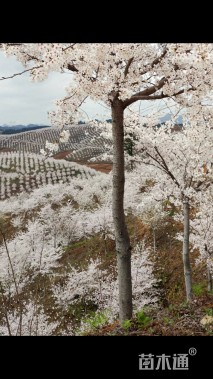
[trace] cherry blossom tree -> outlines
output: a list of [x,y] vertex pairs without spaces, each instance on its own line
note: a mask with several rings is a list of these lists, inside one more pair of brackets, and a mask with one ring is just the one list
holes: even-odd
[[54,331],[59,324],[55,322],[51,322],[45,314],[43,308],[40,306],[35,315],[34,303],[30,301],[27,305],[25,302],[24,306],[22,318],[22,328],[21,333],[18,333],[19,329],[19,315],[16,309],[13,314],[9,313],[8,312],[7,323],[0,325],[0,336],[15,336],[19,335],[26,336],[47,336],[52,335]]
[[192,281],[189,257],[189,206],[195,206],[194,199],[199,191],[205,197],[205,192],[211,184],[212,178],[212,172],[211,165],[212,159],[213,131],[209,123],[192,123],[184,126],[180,132],[174,133],[171,132],[172,121],[158,129],[149,128],[147,129],[135,125],[136,118],[132,125],[140,137],[138,144],[138,161],[142,166],[147,168],[147,177],[153,180],[154,185],[150,195],[157,200],[168,199],[176,205],[181,207],[183,211],[184,234],[183,239],[183,258],[185,279],[187,296],[187,300],[192,300],[193,296],[192,289]]
[[153,233],[153,240],[154,254],[156,251],[156,231],[162,224],[166,225],[166,216],[168,216],[168,212],[165,212],[164,209],[162,202],[158,202],[154,200],[152,196],[146,196],[148,197],[144,197],[143,202],[138,205],[138,213],[140,218],[144,224],[149,226],[152,229]]
[[[19,75],[25,72],[30,72],[30,81],[42,81],[46,79],[50,71],[58,71],[62,72],[69,70],[72,74],[72,81],[67,89],[67,96],[55,102],[58,107],[57,112],[51,112],[49,116],[52,123],[62,128],[68,123],[80,116],[82,112],[80,107],[88,96],[95,101],[101,101],[111,109],[113,145],[113,184],[112,205],[118,263],[120,324],[126,319],[130,319],[132,314],[131,252],[130,241],[126,224],[123,204],[125,179],[124,172],[124,111],[131,108],[135,102],[146,100],[152,101],[159,100],[168,101],[177,105],[177,112],[182,107],[190,106],[193,113],[203,98],[208,96],[213,81],[212,68],[212,44],[143,44],[139,43],[131,44],[114,43],[104,44],[92,44],[74,43],[66,44],[44,43],[35,44],[9,43],[0,45],[7,57],[14,55],[26,68],[22,73],[18,73],[11,76]],[[154,125],[159,116],[159,111],[149,117],[145,117],[143,121],[148,125]],[[33,67],[27,68],[29,62],[34,62]],[[47,145],[49,149],[56,150],[55,146]]]
[[213,256],[213,213],[212,200],[213,198],[212,187],[210,187],[204,192],[198,192],[194,198],[194,202],[196,206],[195,209],[193,218],[190,222],[190,236],[189,240],[193,247],[192,248],[193,250],[198,248],[200,253],[199,257],[197,260],[197,264],[201,262],[206,262],[207,270],[207,274],[208,290],[211,291],[212,289]]
[[[117,272],[109,274],[107,271],[100,268],[100,260],[98,257],[95,261],[91,260],[86,270],[81,270],[70,267],[64,286],[57,285],[53,289],[57,304],[64,310],[68,309],[71,304],[76,304],[80,301],[83,301],[86,314],[87,305],[91,302],[96,305],[98,311],[109,311],[109,319],[112,323],[119,313],[119,302],[118,283]],[[133,294],[133,306],[135,313],[141,310],[146,305],[155,306],[163,292],[159,288],[159,281],[153,276],[153,264],[149,259],[150,249],[145,249],[143,242],[135,245],[131,259],[132,259],[132,272]],[[84,332],[86,326],[83,318],[79,331]]]

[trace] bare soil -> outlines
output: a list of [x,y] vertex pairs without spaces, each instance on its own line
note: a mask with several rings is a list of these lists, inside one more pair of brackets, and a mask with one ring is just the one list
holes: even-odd
[[[113,166],[113,164],[111,163],[101,163],[103,162],[97,163],[91,163],[87,161],[79,161],[76,163],[92,168],[96,170],[107,174],[112,170]],[[55,155],[55,156],[52,157],[55,159],[65,159],[67,155],[73,152],[72,150],[68,150],[70,151],[65,151]],[[13,150],[9,148],[3,148],[5,149],[0,149],[0,153],[3,152],[12,152]]]
[[7,148],[2,148],[4,149],[0,149],[0,153],[3,152],[13,152],[13,149]]
[[57,154],[54,156],[52,157],[55,159],[65,159],[65,157],[69,154],[70,154],[74,151],[70,150],[69,151],[65,151]]
[[90,163],[86,161],[82,161],[80,162],[76,162],[79,164],[84,165],[88,167],[92,168],[98,171],[108,174],[112,169],[113,168],[113,164],[111,163]]
[[[92,168],[96,170],[104,173],[108,173],[112,170],[113,166],[113,164],[111,163],[101,163],[103,162],[95,163],[91,163],[87,161],[77,161],[76,163],[87,166],[88,167]],[[65,158],[68,154],[72,153],[72,150],[68,151],[66,151],[55,155],[55,156],[52,157],[55,159],[65,159]]]
[[193,301],[186,304],[184,302],[178,306],[173,306],[169,309],[162,306],[156,311],[149,310],[144,314],[151,319],[147,326],[140,326],[136,318],[132,318],[130,327],[126,330],[120,327],[118,319],[114,324],[95,328],[85,335],[102,336],[108,336],[112,335],[123,336],[123,335],[130,336],[211,336],[213,325],[211,324],[207,327],[201,324],[202,319],[206,313],[206,309],[211,310],[212,304],[212,299],[208,296]]

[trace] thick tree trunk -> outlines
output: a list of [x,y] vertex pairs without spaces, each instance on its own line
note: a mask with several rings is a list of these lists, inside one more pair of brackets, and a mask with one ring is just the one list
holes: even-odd
[[119,295],[119,315],[120,325],[122,325],[125,320],[132,318],[132,291],[131,268],[131,250],[129,237],[125,220],[124,208],[123,204],[125,176],[124,175],[124,131],[123,118],[124,112],[122,102],[115,98],[112,104],[112,124],[113,146],[113,183],[112,204],[112,208],[115,231],[115,238],[117,255],[118,271]]
[[189,201],[188,197],[185,197],[183,202],[184,220],[184,230],[183,251],[183,260],[184,270],[185,282],[187,298],[187,302],[193,300],[192,281],[192,276],[190,263],[189,256]]

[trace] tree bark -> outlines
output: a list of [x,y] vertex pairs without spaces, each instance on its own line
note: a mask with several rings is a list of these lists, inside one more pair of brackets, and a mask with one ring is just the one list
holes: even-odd
[[[212,277],[211,272],[209,268],[208,263],[207,264],[207,275],[208,287],[208,291],[212,291]],[[206,243],[205,246],[205,250],[207,255],[206,260],[208,257],[209,253]]]
[[184,220],[184,230],[183,251],[183,261],[184,269],[185,283],[186,289],[187,301],[189,301],[193,300],[192,281],[192,276],[190,263],[189,256],[189,198],[185,197],[183,202]]
[[208,282],[208,291],[212,291],[212,279],[211,272],[208,266],[207,268]]
[[131,250],[130,241],[125,220],[124,207],[123,203],[124,195],[124,185],[125,181],[124,168],[124,126],[123,122],[124,112],[122,101],[116,98],[112,102],[111,110],[112,108],[112,124],[113,146],[113,179],[112,202],[112,209],[115,232],[115,237],[117,256],[118,273],[119,293],[119,319],[121,327],[125,319],[131,319],[132,315],[132,291],[131,268]]
[[156,239],[155,228],[153,228],[153,238],[154,242],[153,240],[154,244],[154,254],[156,251]]

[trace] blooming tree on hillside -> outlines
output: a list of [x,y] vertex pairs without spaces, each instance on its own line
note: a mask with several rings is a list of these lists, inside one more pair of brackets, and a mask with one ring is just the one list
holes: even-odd
[[164,212],[164,208],[162,203],[154,200],[153,196],[148,196],[144,198],[142,203],[138,205],[138,212],[139,216],[144,224],[149,226],[152,229],[153,233],[153,242],[154,252],[156,252],[156,231],[162,224],[166,224],[166,216],[168,216],[168,212]]
[[208,289],[210,292],[212,289],[212,283],[213,261],[213,210],[212,203],[213,197],[212,188],[210,187],[204,192],[198,192],[194,198],[195,205],[196,204],[194,217],[190,222],[190,236],[189,240],[192,245],[194,249],[198,248],[200,253],[197,263],[199,263],[203,261],[206,262],[207,269]]
[[[146,44],[136,43],[124,44],[120,43],[96,44],[73,43],[67,44],[44,43],[35,44],[10,43],[0,45],[7,57],[14,55],[26,68],[23,73],[29,71],[31,81],[42,81],[46,79],[50,71],[63,71],[68,70],[73,73],[71,82],[67,89],[67,97],[54,101],[58,108],[57,112],[51,112],[49,116],[52,123],[62,128],[77,116],[81,115],[80,107],[88,96],[95,101],[100,100],[111,109],[113,145],[113,185],[112,204],[118,265],[120,323],[131,318],[132,312],[131,256],[131,247],[125,220],[123,201],[124,193],[124,111],[138,101],[148,100],[153,101],[161,99],[177,104],[177,112],[182,107],[191,107],[193,112],[200,103],[203,98],[207,96],[212,85],[212,44]],[[144,118],[143,122],[152,126],[158,122],[159,112]],[[27,69],[27,64],[34,61],[33,67]]]
[[213,131],[207,123],[199,124],[191,124],[183,127],[181,131],[176,133],[171,133],[171,123],[168,124],[156,130],[152,128],[146,129],[137,127],[138,134],[141,142],[138,143],[138,149],[142,146],[142,152],[138,154],[138,161],[143,167],[146,167],[147,175],[155,183],[152,189],[152,195],[157,200],[169,199],[174,205],[182,207],[183,211],[184,234],[183,241],[183,258],[185,279],[187,296],[187,300],[192,300],[193,296],[192,291],[192,284],[191,271],[189,259],[189,205],[196,207],[195,198],[200,191],[205,198],[206,189],[211,186],[212,176],[211,162],[212,162]]

